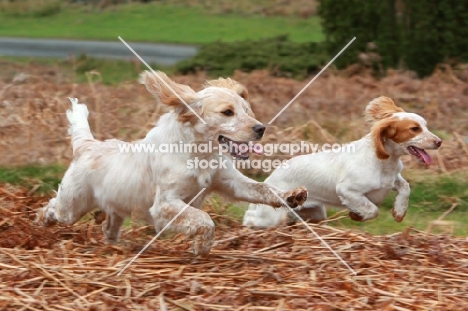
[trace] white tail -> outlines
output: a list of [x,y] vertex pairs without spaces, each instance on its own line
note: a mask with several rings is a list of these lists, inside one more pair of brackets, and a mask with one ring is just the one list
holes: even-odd
[[90,130],[89,124],[87,119],[89,114],[86,104],[79,104],[78,99],[76,98],[69,98],[72,105],[72,110],[67,110],[66,114],[69,121],[70,125],[68,133],[72,138],[72,143],[73,153],[75,157],[77,154],[77,150],[85,144],[95,140]]

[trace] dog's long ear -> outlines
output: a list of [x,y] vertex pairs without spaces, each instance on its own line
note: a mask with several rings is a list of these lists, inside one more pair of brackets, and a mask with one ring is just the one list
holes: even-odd
[[373,126],[371,130],[371,135],[374,142],[376,155],[378,159],[384,160],[389,158],[389,155],[384,146],[384,142],[388,139],[391,139],[395,135],[397,130],[395,126],[396,120],[392,119],[386,119],[388,120],[383,120],[376,122]]
[[153,94],[157,101],[161,103],[176,108],[183,107],[187,108],[184,102],[189,105],[195,100],[197,96],[195,91],[193,89],[186,85],[179,84],[170,79],[165,73],[159,71],[153,72],[145,71],[140,74],[139,82],[145,85],[147,90],[152,94]]
[[373,99],[367,106],[364,113],[365,121],[369,123],[373,123],[383,119],[391,117],[394,113],[401,112],[405,111],[400,107],[396,106],[392,99],[384,96],[380,96],[380,97]]
[[249,100],[249,95],[246,87],[238,82],[230,78],[217,78],[219,79],[207,81],[205,84],[205,87],[213,86],[216,87],[220,87],[230,89],[234,91],[247,101]]

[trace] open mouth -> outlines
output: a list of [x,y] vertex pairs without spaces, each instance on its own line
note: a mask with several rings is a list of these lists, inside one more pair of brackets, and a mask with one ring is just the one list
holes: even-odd
[[424,149],[418,148],[414,146],[410,146],[408,147],[407,148],[408,152],[413,156],[420,162],[426,164],[428,167],[431,163],[431,158],[427,152]]
[[233,157],[239,159],[244,160],[248,159],[251,152],[261,155],[263,154],[263,150],[259,144],[253,145],[248,142],[240,142],[230,139],[223,135],[219,135],[218,140],[219,144],[223,146]]

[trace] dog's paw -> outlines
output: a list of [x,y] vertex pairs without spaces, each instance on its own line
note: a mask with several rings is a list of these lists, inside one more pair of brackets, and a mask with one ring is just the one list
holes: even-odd
[[197,256],[203,257],[207,257],[209,254],[214,243],[214,226],[203,226],[198,229],[194,239],[193,246],[193,253]]
[[95,222],[95,224],[99,225],[103,223],[107,216],[105,212],[100,210],[98,210],[94,212],[93,215]]
[[36,216],[34,222],[41,226],[45,227],[49,227],[54,225],[57,223],[57,219],[56,221],[55,217],[49,215],[44,209],[40,209],[36,214]]
[[370,220],[376,218],[378,215],[378,209],[376,208],[372,208],[374,209],[368,209],[357,211],[350,211],[348,215],[352,220],[362,222]]
[[349,212],[349,216],[352,220],[361,222],[364,221],[364,217],[363,216],[358,214],[358,213],[351,211]]
[[405,211],[401,214],[396,213],[395,208],[393,208],[392,207],[391,212],[395,221],[397,222],[401,222],[404,218],[406,214],[406,211]]
[[286,194],[286,201],[288,205],[292,208],[303,205],[307,199],[307,191],[305,187],[299,187],[291,191]]

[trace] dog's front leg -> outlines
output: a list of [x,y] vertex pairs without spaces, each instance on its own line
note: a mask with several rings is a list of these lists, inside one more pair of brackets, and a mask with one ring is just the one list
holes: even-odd
[[408,182],[399,174],[398,174],[395,180],[393,189],[397,192],[392,210],[391,210],[394,220],[398,222],[401,222],[405,216],[407,211],[410,193],[410,187]]
[[307,191],[305,187],[299,187],[292,190],[284,191],[265,183],[258,182],[245,176],[233,167],[229,167],[228,169],[222,170],[218,173],[214,182],[215,191],[234,199],[251,203],[269,205],[276,208],[284,207],[286,202],[292,208],[303,205],[307,198]]
[[350,209],[349,215],[352,220],[357,221],[364,221],[372,219],[378,216],[378,210],[377,206],[373,203],[360,191],[355,190],[351,187],[342,183],[337,185],[336,191],[343,205]]
[[[208,214],[205,212],[188,205],[180,199],[174,199],[169,201],[160,200],[156,200],[150,211],[151,215],[153,218],[155,228],[157,232],[159,231],[172,220],[173,221],[169,228],[178,232],[184,233],[194,238],[193,249],[195,255],[206,256],[209,254],[214,241],[214,223]],[[183,208],[185,210],[177,216],[177,215]]]

